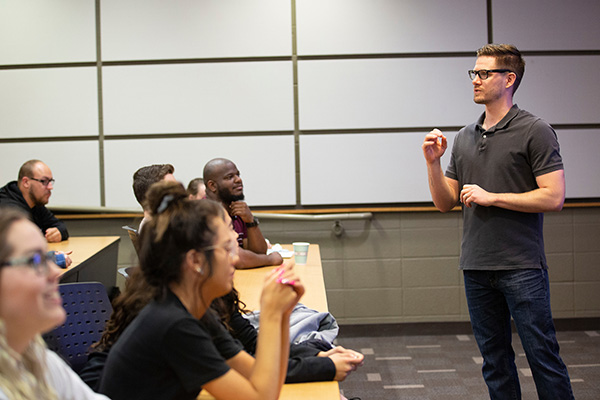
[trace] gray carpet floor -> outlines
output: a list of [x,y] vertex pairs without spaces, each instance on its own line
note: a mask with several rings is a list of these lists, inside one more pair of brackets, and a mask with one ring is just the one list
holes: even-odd
[[[472,334],[463,330],[455,332],[451,328],[439,334],[394,333],[394,327],[377,326],[366,329],[345,330],[342,325],[336,344],[362,352],[365,356],[364,365],[350,375],[340,386],[341,392],[348,398],[357,397],[366,400],[404,399],[435,400],[473,400],[490,399],[481,374],[482,360]],[[600,400],[600,330],[567,330],[557,332],[561,356],[568,368],[576,400]],[[516,364],[519,371],[523,400],[538,399],[528,364],[517,335],[513,333],[513,346],[516,356]]]

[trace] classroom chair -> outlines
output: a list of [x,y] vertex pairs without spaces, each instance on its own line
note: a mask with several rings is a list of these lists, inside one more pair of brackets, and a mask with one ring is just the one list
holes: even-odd
[[113,310],[105,288],[100,282],[78,282],[74,283],[59,284],[59,288],[67,316],[64,324],[43,335],[45,341],[50,349],[54,351],[67,361],[75,372],[79,372],[86,362],[90,346],[99,340],[102,335],[105,325]]
[[124,229],[127,231],[134,248],[136,252],[136,254],[139,254],[139,233],[136,229],[126,225],[127,226],[122,226],[122,229]]

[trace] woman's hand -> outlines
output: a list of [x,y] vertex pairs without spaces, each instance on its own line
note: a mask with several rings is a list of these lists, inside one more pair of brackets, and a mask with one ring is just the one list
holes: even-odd
[[305,289],[299,277],[294,270],[293,263],[286,263],[275,269],[268,274],[266,278],[261,297],[261,313],[267,310],[276,310],[283,314],[290,314],[304,293]]

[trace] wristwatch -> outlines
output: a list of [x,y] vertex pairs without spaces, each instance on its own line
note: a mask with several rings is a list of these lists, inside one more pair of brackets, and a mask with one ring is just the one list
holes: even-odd
[[257,227],[259,224],[259,220],[255,217],[254,217],[252,222],[248,223],[245,223],[246,228],[248,228]]

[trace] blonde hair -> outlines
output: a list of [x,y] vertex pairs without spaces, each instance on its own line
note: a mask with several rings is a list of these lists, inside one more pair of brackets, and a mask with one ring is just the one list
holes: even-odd
[[12,348],[9,347],[6,338],[6,331],[4,322],[0,319],[0,389],[10,400],[33,400],[42,399],[57,400],[58,397],[54,389],[48,385],[46,378],[47,367],[46,362],[46,345],[39,334],[32,341],[24,353],[19,357]]
[[[0,316],[0,390],[5,394],[7,398],[12,400],[57,399],[57,394],[48,384],[46,380],[46,345],[39,334],[31,341],[25,352],[21,355],[14,351],[8,344],[6,336],[6,325]],[[0,207],[0,264],[6,261],[13,250],[8,241],[7,236],[13,224],[18,221],[27,219],[27,216],[20,211],[12,208]]]

